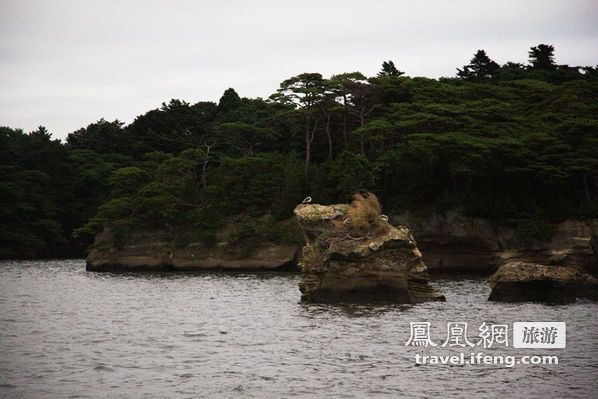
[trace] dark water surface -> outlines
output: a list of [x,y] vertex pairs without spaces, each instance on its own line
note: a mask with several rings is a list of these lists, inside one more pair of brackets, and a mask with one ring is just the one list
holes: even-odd
[[[505,304],[486,302],[489,292],[482,279],[438,280],[434,282],[447,297],[447,303],[429,303],[412,306],[341,306],[300,304],[296,274],[117,274],[85,272],[83,261],[0,262],[0,397],[42,398],[247,397],[265,398],[290,397],[418,397],[551,398],[598,397],[598,339],[596,319],[598,304],[580,301],[571,305]],[[492,354],[558,354],[559,365],[520,365],[510,368],[498,365],[434,366],[415,366],[414,354],[459,354],[459,348],[431,349],[407,347],[410,320],[432,322],[432,339],[440,345],[446,337],[446,322],[469,321],[469,336],[475,336],[481,323],[511,323],[515,321],[567,321],[567,348],[558,350],[474,349]]]

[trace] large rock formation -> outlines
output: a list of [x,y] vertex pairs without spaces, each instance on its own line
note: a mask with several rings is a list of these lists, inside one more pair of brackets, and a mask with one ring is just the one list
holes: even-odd
[[300,240],[301,234],[293,219],[278,223],[292,239],[274,241],[264,239],[245,248],[231,240],[231,226],[223,227],[218,234],[214,243],[207,243],[201,240],[193,240],[189,242],[182,242],[169,234],[157,231],[132,231],[124,238],[116,239],[114,234],[110,229],[106,229],[96,237],[93,248],[87,258],[87,270],[92,271],[190,271],[197,270],[260,271],[296,270],[296,259],[298,248],[296,242]]
[[561,266],[549,266],[520,262],[511,262],[500,267],[497,272],[489,278],[488,282],[492,289],[489,300],[508,302],[533,301],[556,303],[574,302],[577,298],[586,298],[598,300],[598,280],[576,268]]
[[[443,214],[411,213],[390,216],[392,225],[405,225],[415,237],[429,271],[451,274],[462,272],[477,272],[490,275],[496,271],[500,265],[515,261],[559,266],[580,266],[593,273],[598,273],[598,220],[577,221],[569,220],[559,224],[553,237],[547,243],[524,239],[513,229],[497,225],[487,220],[466,217],[453,210]],[[199,270],[214,269],[237,270],[276,270],[294,268],[294,256],[303,244],[302,236],[294,219],[281,222],[286,232],[296,229],[282,242],[275,242],[271,239],[260,240],[247,251],[241,250],[228,232],[235,229],[236,221],[232,220],[220,230],[214,243],[193,239],[178,240],[163,232],[137,230],[115,239],[113,231],[108,230],[98,235],[93,249],[87,258],[89,270]]]
[[294,212],[300,225],[304,232],[306,243],[300,263],[302,274],[299,284],[302,295],[302,300],[312,302],[379,302],[411,303],[429,300],[445,300],[428,285],[427,269],[413,237],[406,227],[395,227],[389,224],[381,214],[377,200],[373,194],[357,195],[351,205],[332,205],[328,206],[307,204],[298,205]]
[[513,228],[497,225],[485,219],[469,218],[455,211],[450,211],[442,214],[430,213],[418,214],[411,212],[391,216],[391,221],[408,227],[417,239],[418,245],[424,256],[424,260],[430,272],[436,272],[452,274],[460,272],[477,272],[485,274],[492,274],[503,264],[511,262],[525,262],[559,266],[582,267],[592,272],[598,272],[598,220],[567,220],[557,225],[553,236],[549,241],[543,242],[524,237]]

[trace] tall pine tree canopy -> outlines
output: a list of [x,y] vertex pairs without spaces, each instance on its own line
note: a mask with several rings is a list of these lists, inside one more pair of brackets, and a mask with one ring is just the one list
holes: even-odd
[[551,70],[555,69],[556,65],[554,61],[554,48],[552,45],[540,44],[538,46],[532,47],[529,52],[529,61],[532,68]]
[[295,205],[308,195],[321,204],[346,201],[355,190],[370,190],[380,198],[388,214],[413,209],[437,213],[454,208],[472,217],[482,217],[497,223],[529,230],[529,226],[549,226],[565,219],[598,217],[598,75],[596,66],[576,67],[555,64],[553,46],[541,44],[530,49],[530,65],[508,62],[500,66],[481,49],[452,79],[407,78],[388,60],[375,78],[353,71],[326,77],[319,73],[302,73],[285,80],[268,100],[241,97],[230,87],[216,103],[208,101],[189,103],[175,98],[135,118],[131,124],[101,119],[69,134],[65,143],[53,139],[43,126],[31,132],[1,126],[0,130],[0,257],[82,256],[96,233],[109,226],[120,237],[142,229],[192,232],[194,238],[210,244],[223,224],[233,220],[243,226],[238,236],[258,238],[257,232],[275,231],[274,224],[263,224],[264,217],[273,222],[290,218]]
[[383,61],[381,72],[378,72],[378,77],[391,76],[399,76],[404,75],[404,72],[399,71],[395,66],[393,60]]
[[462,69],[458,69],[457,75],[459,78],[471,80],[476,80],[495,78],[501,67],[497,63],[490,59],[484,50],[478,50],[468,65],[465,65]]

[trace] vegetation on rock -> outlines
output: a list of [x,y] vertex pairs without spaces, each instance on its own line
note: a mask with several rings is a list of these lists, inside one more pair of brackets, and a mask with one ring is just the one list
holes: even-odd
[[[328,206],[312,205],[300,206],[296,208],[295,212],[304,228],[310,230],[304,226],[322,226],[323,230],[308,243],[304,248],[301,262],[304,270],[308,270],[312,264],[320,263],[327,256],[331,246],[344,240],[357,241],[371,239],[386,233],[391,227],[381,214],[381,206],[375,194],[367,192],[355,193],[352,201],[348,206],[338,205]],[[326,220],[330,223],[321,223]]]
[[[0,257],[81,256],[94,234],[107,225],[122,238],[132,229],[159,229],[176,237],[177,230],[195,231],[198,239],[209,242],[226,223],[241,219],[257,225],[264,214],[277,221],[291,217],[294,206],[309,194],[317,203],[345,203],[355,191],[368,190],[376,194],[387,210],[423,208],[439,211],[457,208],[466,214],[511,225],[526,233],[546,238],[546,227],[570,217],[585,218],[598,216],[598,68],[555,65],[553,46],[543,44],[530,48],[530,65],[511,63],[499,65],[484,51],[478,51],[470,63],[459,69],[457,77],[436,79],[406,76],[389,60],[377,76],[369,78],[358,72],[344,73],[327,78],[317,73],[304,73],[286,80],[269,100],[243,98],[228,88],[218,103],[173,100],[136,118],[130,125],[103,119],[69,134],[65,144],[53,139],[43,126],[31,133],[6,127],[0,128],[0,222]],[[239,239],[258,239],[265,229],[239,227]]]
[[299,281],[299,287],[304,301],[317,302],[362,302],[379,301],[401,303],[411,303],[430,300],[444,300],[444,297],[429,286],[427,268],[423,261],[422,256],[410,231],[405,226],[395,227],[389,224],[381,213],[381,207],[375,195],[366,191],[355,195],[351,205],[338,205],[300,204],[294,210],[297,220],[304,234],[305,244],[299,266],[303,273]]
[[344,222],[348,225],[349,232],[361,235],[370,234],[376,235],[388,230],[388,223],[382,219],[381,210],[381,206],[377,198],[373,193],[356,193],[350,206],[347,212],[347,218]]

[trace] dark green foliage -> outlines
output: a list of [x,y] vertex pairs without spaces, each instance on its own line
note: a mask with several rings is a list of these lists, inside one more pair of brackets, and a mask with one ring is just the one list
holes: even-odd
[[554,48],[552,45],[540,44],[538,46],[532,47],[529,52],[529,60],[532,68],[551,70],[555,69],[556,65],[554,62]]
[[241,105],[242,100],[233,88],[228,88],[223,94],[219,101],[218,106],[218,111],[221,113],[226,113],[231,111],[237,108]]
[[465,65],[462,69],[458,69],[457,77],[468,80],[477,80],[494,78],[500,69],[500,66],[489,58],[484,50],[478,50],[468,65]]
[[378,72],[378,77],[392,76],[396,76],[397,77],[405,74],[404,73],[404,72],[399,71],[395,66],[393,61],[391,60],[387,60],[389,61],[384,61],[382,64],[382,68],[380,72]]
[[499,79],[503,80],[507,80],[526,79],[527,73],[524,65],[520,63],[508,62],[502,66],[498,72]]
[[110,122],[100,119],[98,122],[90,124],[86,128],[82,128],[72,133],[68,134],[66,141],[69,148],[76,149],[82,149],[91,150],[97,153],[103,154],[108,153],[119,153],[130,144],[130,139],[126,130],[122,129],[123,123],[117,120]]
[[188,148],[192,148],[200,145],[206,140],[207,134],[206,123],[212,120],[217,109],[216,105],[212,103],[199,103],[191,105],[183,101],[173,99],[168,104],[163,103],[160,109],[153,110],[136,118],[131,125],[127,126],[126,131],[131,141],[129,147],[124,149],[126,153],[137,158],[148,152],[159,150],[169,153],[176,154]]
[[556,224],[552,223],[540,213],[538,213],[525,218],[518,221],[516,228],[518,234],[521,239],[522,240],[527,243],[532,243],[535,241],[545,242],[550,240],[556,232]]
[[64,147],[57,141],[51,140],[51,136],[43,126],[28,135],[19,130],[0,127],[0,226],[0,255],[5,258],[18,256],[29,257],[39,255],[51,256],[65,250],[67,238],[61,222],[69,224],[68,216],[59,208],[70,201],[68,193],[62,193],[60,187],[68,183],[67,155]]
[[338,156],[333,165],[331,172],[332,179],[337,182],[336,192],[346,197],[350,198],[353,193],[362,190],[368,190],[374,187],[375,177],[372,163],[364,156],[359,155],[349,152],[343,152]]
[[96,232],[109,225],[119,240],[131,232],[146,229],[162,232],[180,247],[196,240],[211,245],[225,226],[233,225],[230,239],[249,252],[261,240],[273,241],[285,235],[278,222],[292,216],[293,208],[307,196],[320,203],[347,201],[356,190],[374,191],[390,213],[412,208],[440,211],[456,208],[472,216],[487,218],[516,228],[524,240],[549,240],[556,222],[573,217],[598,217],[598,68],[555,65],[553,46],[539,45],[530,49],[530,66],[508,62],[500,67],[481,49],[454,79],[405,78],[389,60],[376,77],[368,78],[359,72],[343,73],[327,79],[317,73],[304,73],[284,81],[270,100],[240,98],[233,89],[227,89],[218,103],[202,102],[191,104],[175,99],[136,118],[130,125],[102,120],[69,134],[65,145],[53,139],[43,127],[31,133],[0,127],[0,257],[82,255]]
[[491,79],[507,81],[522,79],[540,80],[558,84],[581,79],[592,80],[596,80],[596,69],[591,67],[584,67],[555,64],[554,57],[555,48],[551,45],[544,44],[540,44],[530,48],[529,55],[529,65],[527,66],[518,63],[508,62],[501,66],[489,58],[484,50],[478,50],[468,65],[465,65],[462,69],[458,69],[457,78],[470,81],[481,81]]
[[276,133],[273,129],[258,127],[254,125],[242,122],[229,122],[215,126],[214,131],[216,134],[218,143],[225,148],[228,154],[238,154],[253,155],[260,151],[272,148],[276,140]]
[[206,201],[212,209],[223,215],[244,213],[256,217],[265,213],[271,213],[280,218],[285,218],[290,216],[295,205],[303,198],[301,165],[297,159],[279,154],[264,154],[251,157],[243,157],[235,159],[229,158],[223,159],[218,166],[214,167],[208,178],[209,182],[204,193]]

